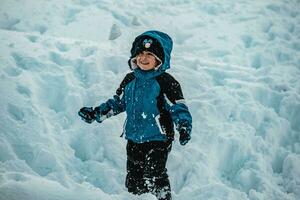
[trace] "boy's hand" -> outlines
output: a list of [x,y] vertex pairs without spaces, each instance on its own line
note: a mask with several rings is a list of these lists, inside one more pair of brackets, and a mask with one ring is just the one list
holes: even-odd
[[112,116],[113,116],[113,111],[108,107],[106,103],[104,103],[99,106],[94,108],[94,118],[98,123],[102,123],[104,120]]
[[185,145],[191,138],[191,137],[186,128],[181,128],[179,132],[180,136],[179,140],[181,145]]
[[92,107],[85,107],[81,108],[79,112],[78,113],[78,114],[84,122],[91,123],[95,120],[94,111]]

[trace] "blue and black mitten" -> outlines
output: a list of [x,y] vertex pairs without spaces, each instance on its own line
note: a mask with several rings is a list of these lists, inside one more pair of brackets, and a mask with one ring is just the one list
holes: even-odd
[[95,121],[95,113],[92,107],[84,107],[80,109],[78,113],[78,114],[81,118],[84,121],[88,123],[93,123],[91,122]]
[[107,103],[104,103],[99,106],[94,108],[94,109],[91,107],[85,107],[81,108],[78,114],[84,122],[91,123],[96,120],[99,124],[100,123],[106,119],[112,116],[113,114],[112,110],[110,108]]
[[191,138],[190,134],[188,133],[187,133],[186,129],[181,129],[179,133],[180,135],[180,136],[179,140],[181,145],[185,145],[187,142],[188,144],[188,142]]
[[103,122],[106,119],[112,116],[113,116],[113,112],[112,110],[107,103],[102,103],[100,106],[96,107],[95,106],[94,112],[95,120],[99,123]]
[[188,142],[191,138],[191,125],[187,122],[182,122],[181,124],[180,122],[178,129],[177,129],[180,135],[179,140],[181,145],[184,145],[188,143]]

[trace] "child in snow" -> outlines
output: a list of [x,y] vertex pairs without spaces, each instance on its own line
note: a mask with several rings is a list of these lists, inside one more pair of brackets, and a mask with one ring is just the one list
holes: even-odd
[[185,145],[191,138],[192,118],[184,100],[180,85],[171,75],[165,72],[170,66],[170,57],[173,43],[171,38],[167,34],[157,31],[148,31],[136,37],[132,45],[131,56],[128,63],[132,72],[127,74],[117,90],[113,98],[95,108],[87,107],[82,107],[78,113],[85,122],[91,123],[95,120],[100,123],[105,119],[120,113],[126,111],[127,117],[124,126],[123,134],[128,141],[127,146],[127,167],[126,186],[129,192],[138,195],[149,192],[155,195],[158,200],[171,200],[171,188],[167,173],[166,164],[174,136],[174,123],[180,135],[179,141],[181,145]]

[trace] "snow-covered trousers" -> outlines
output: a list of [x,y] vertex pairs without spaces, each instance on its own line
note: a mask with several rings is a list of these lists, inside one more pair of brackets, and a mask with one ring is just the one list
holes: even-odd
[[155,141],[143,143],[135,143],[129,140],[128,139],[127,148],[127,171],[126,182],[125,184],[129,192],[135,194],[151,193],[155,195],[158,200],[171,200],[171,189],[169,179],[167,173],[166,164],[169,153],[171,149],[172,142]]

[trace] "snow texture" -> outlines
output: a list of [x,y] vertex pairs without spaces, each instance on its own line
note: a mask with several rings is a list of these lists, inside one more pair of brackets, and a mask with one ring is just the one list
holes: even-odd
[[2,0],[0,4],[0,122],[0,200],[85,200],[156,200],[151,194],[136,196],[127,193],[124,183],[126,172],[126,141],[120,137],[125,117],[124,113],[100,123],[86,124],[78,118],[77,111],[83,106],[96,106],[113,95],[124,75],[130,71],[127,64],[130,48],[135,36],[145,31],[154,29],[166,32],[175,40],[170,73],[180,82],[193,118],[192,140],[184,147],[178,144],[178,133],[167,164],[174,200],[300,200],[300,9],[299,0],[268,0],[264,1],[240,0],[235,1],[223,0],[174,0],[168,1],[150,0],[146,3],[135,0],[115,1],[101,0],[44,0],[38,1]]

